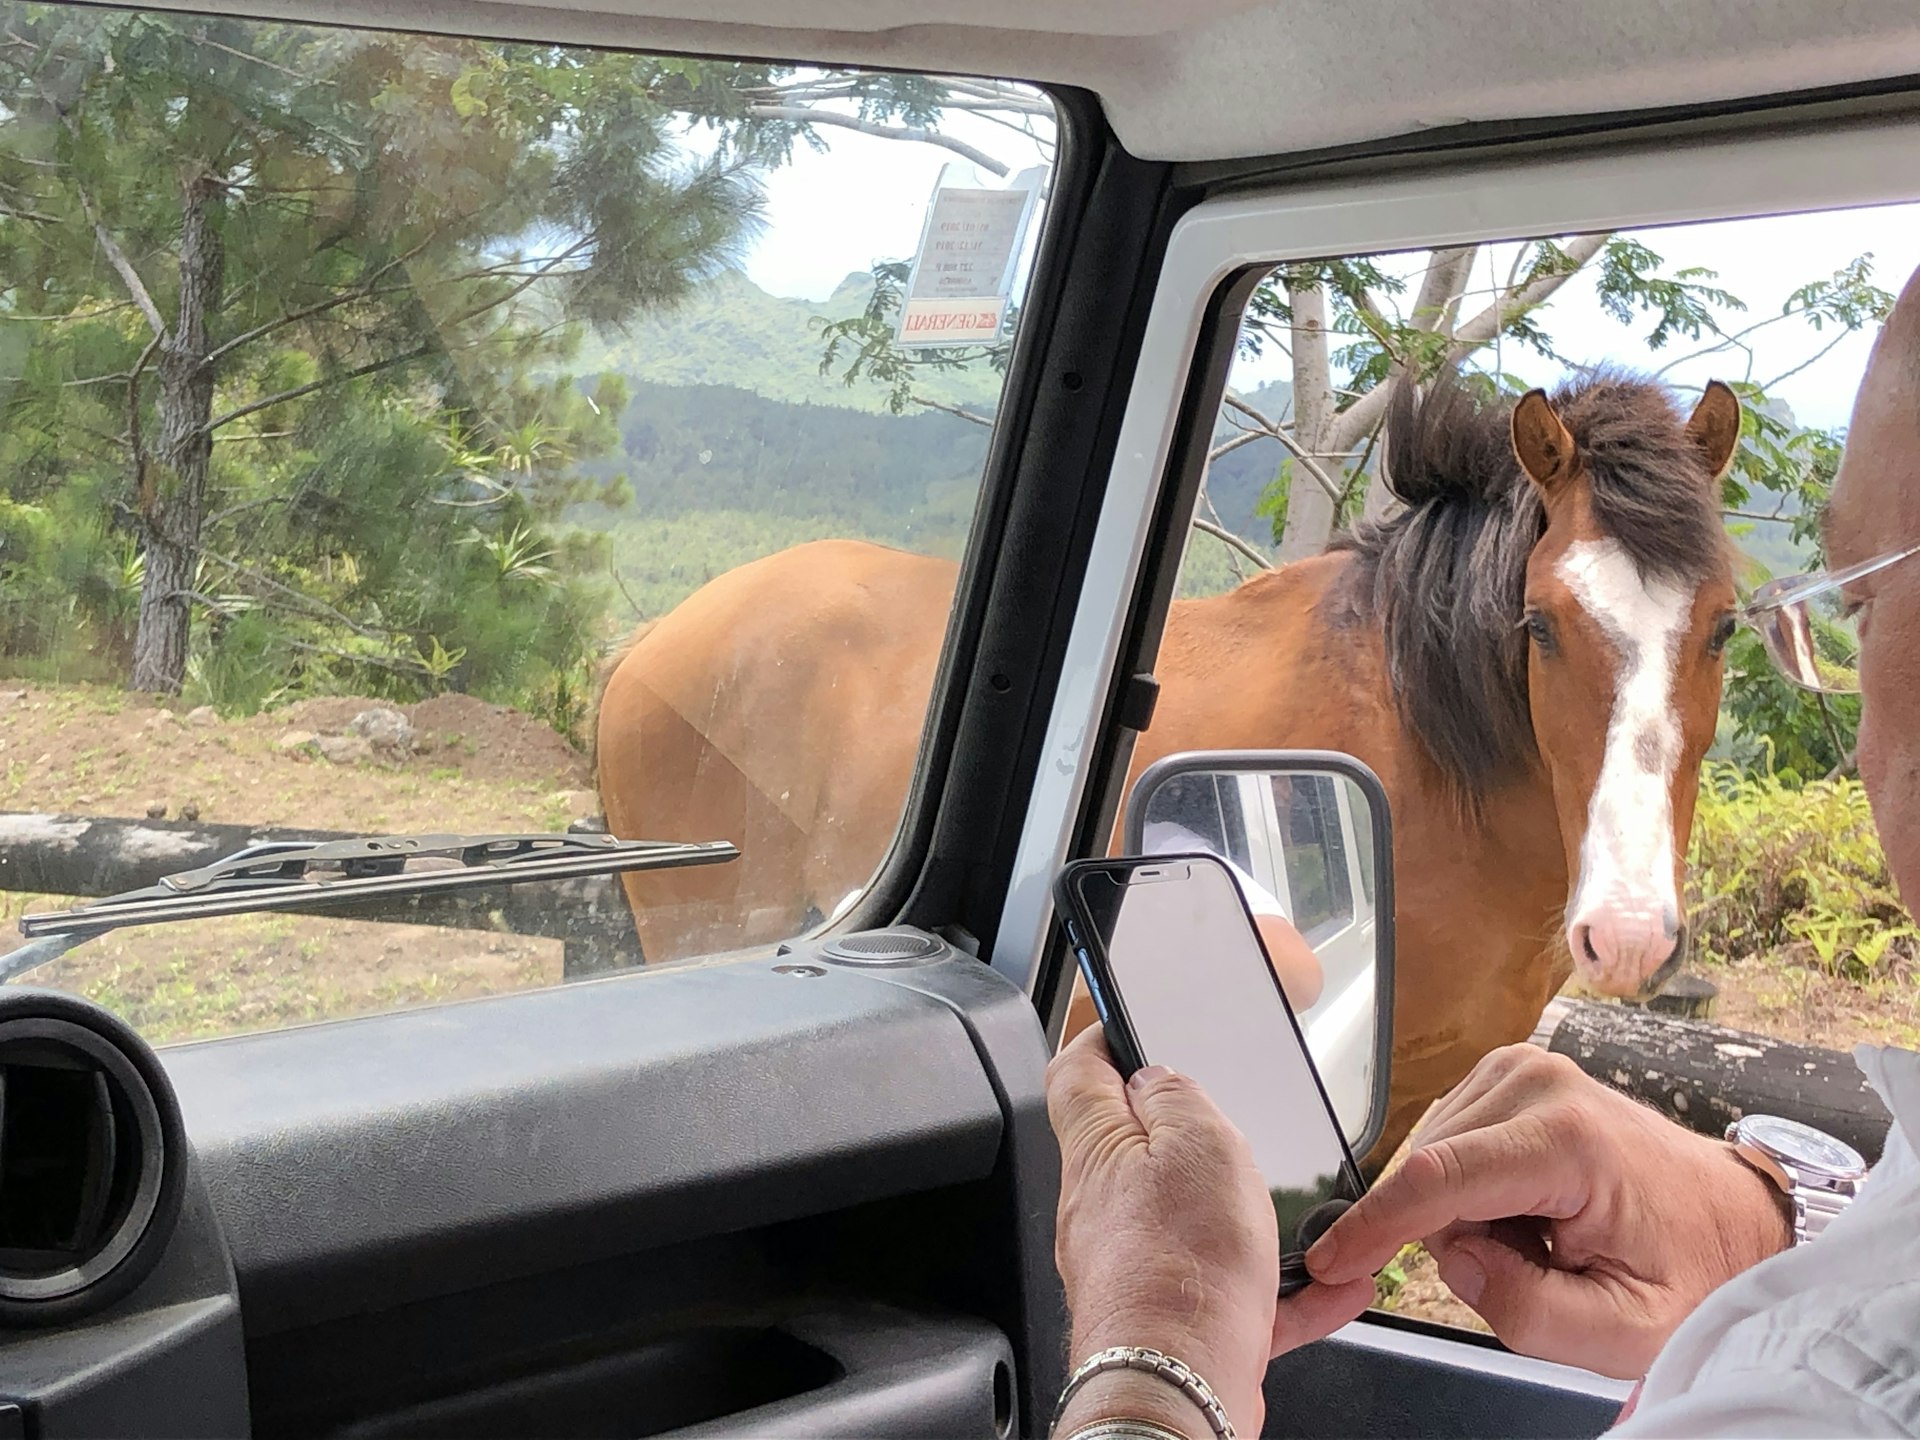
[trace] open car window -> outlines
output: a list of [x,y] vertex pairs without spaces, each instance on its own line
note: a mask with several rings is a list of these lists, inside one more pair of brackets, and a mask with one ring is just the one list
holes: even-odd
[[[1761,588],[1826,564],[1820,520],[1868,353],[1897,292],[1920,265],[1920,208],[1906,203],[1292,260],[1252,279],[1155,669],[1164,717],[1134,745],[1135,770],[1167,754],[1216,748],[1344,750],[1388,779],[1398,892],[1393,1112],[1378,1162],[1388,1164],[1430,1106],[1492,1049],[1529,1040],[1563,1050],[1696,1129],[1715,1130],[1693,1095],[1725,1093],[1731,1055],[1773,1055],[1850,1087],[1854,1044],[1910,1042],[1915,928],[1893,885],[1855,764],[1858,698],[1789,686],[1738,609]],[[1274,785],[1275,824],[1298,925],[1311,940],[1373,909],[1365,815],[1344,827],[1329,782],[1299,776]],[[1402,1315],[1483,1329],[1414,1245],[1382,1275],[1379,1304]],[[1677,1030],[1635,1065],[1636,1016],[1712,1022],[1739,1030],[1714,1072],[1670,1059],[1706,1032]],[[1858,633],[1836,606],[1811,621],[1823,672],[1850,678]],[[1672,921],[1648,944],[1622,941],[1629,902]],[[1365,1063],[1364,1046],[1315,1049],[1330,1085]],[[1874,1146],[1885,1115],[1863,1090],[1850,1142]],[[1571,538],[1557,518],[1583,507],[1593,529]],[[1528,438],[1544,432],[1564,447],[1556,459]]]
[[[94,8],[7,4],[0,95],[0,902],[8,920],[145,885],[268,838],[609,832],[623,839],[730,841],[739,858],[711,868],[482,891],[411,926],[362,910],[223,917],[104,935],[32,975],[103,1001],[166,1041],[554,983],[566,977],[777,942],[824,924],[863,892],[899,826],[1053,168],[1054,108],[1034,89],[984,79],[872,73]],[[801,715],[845,725],[840,745],[795,744]],[[865,620],[847,601],[885,597]]]

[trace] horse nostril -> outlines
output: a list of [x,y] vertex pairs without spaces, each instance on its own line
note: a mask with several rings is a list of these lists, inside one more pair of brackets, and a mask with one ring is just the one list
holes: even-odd
[[1574,927],[1573,937],[1576,953],[1585,958],[1589,962],[1597,966],[1601,961],[1592,940],[1592,926],[1585,924],[1579,924]]

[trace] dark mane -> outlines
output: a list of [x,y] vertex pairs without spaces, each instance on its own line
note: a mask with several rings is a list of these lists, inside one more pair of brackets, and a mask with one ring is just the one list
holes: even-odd
[[[1528,702],[1526,638],[1521,628],[1527,561],[1545,529],[1544,506],[1513,455],[1508,402],[1480,407],[1455,379],[1445,378],[1419,396],[1405,384],[1391,398],[1385,441],[1387,486],[1406,508],[1384,521],[1362,523],[1329,547],[1356,557],[1344,594],[1363,617],[1382,626],[1390,680],[1402,720],[1425,747],[1471,813],[1498,784],[1524,773],[1537,756]],[[1657,382],[1609,370],[1589,372],[1549,396],[1586,461],[1595,517],[1648,577],[1698,584],[1722,562],[1725,544],[1705,460],[1690,442],[1670,391]]]

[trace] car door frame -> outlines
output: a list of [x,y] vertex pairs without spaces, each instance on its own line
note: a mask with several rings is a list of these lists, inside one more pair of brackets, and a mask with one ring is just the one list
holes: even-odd
[[[1854,116],[1791,112],[1678,142],[1663,132],[1607,137],[1558,152],[1472,154],[1451,163],[1358,168],[1257,186],[1229,184],[1181,216],[1169,244],[1097,529],[992,963],[1029,992],[1055,1040],[1064,1021],[1070,978],[1047,896],[1050,877],[1065,859],[1093,852],[1109,829],[1136,731],[1119,722],[1134,677],[1150,675],[1203,473],[1210,418],[1220,401],[1244,303],[1262,274],[1289,261],[1530,238],[1920,201],[1920,117],[1904,100],[1895,113]],[[1485,1336],[1371,1313],[1332,1340],[1329,1365],[1397,1373],[1460,1396],[1468,1411],[1483,1382],[1542,1424],[1563,1401],[1589,1420],[1625,1398],[1626,1386],[1578,1370],[1512,1355]],[[1274,1374],[1304,1375],[1305,1354],[1280,1362]]]

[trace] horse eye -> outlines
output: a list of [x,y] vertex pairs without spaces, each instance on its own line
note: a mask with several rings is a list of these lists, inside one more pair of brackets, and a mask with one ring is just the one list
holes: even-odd
[[1554,646],[1554,634],[1550,618],[1542,612],[1532,611],[1525,616],[1525,627],[1533,642],[1545,653],[1552,653]]
[[1716,657],[1722,654],[1733,636],[1737,627],[1736,616],[1724,615],[1717,621],[1709,641],[1709,654]]

